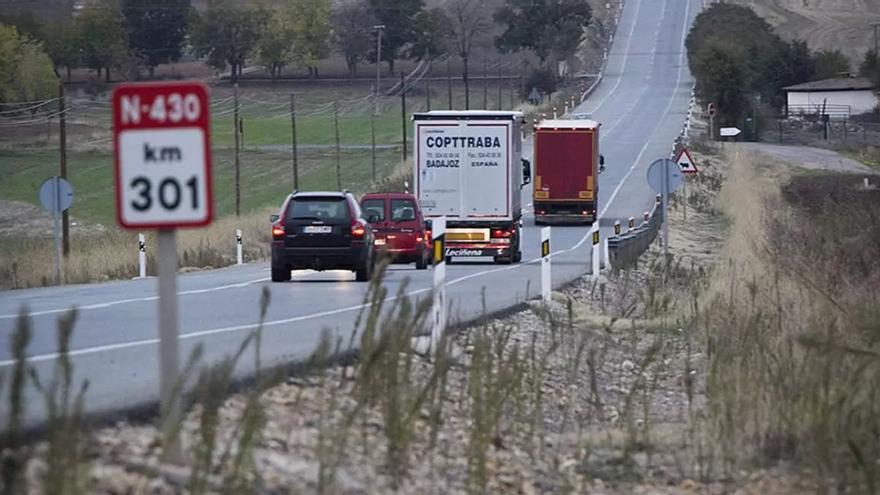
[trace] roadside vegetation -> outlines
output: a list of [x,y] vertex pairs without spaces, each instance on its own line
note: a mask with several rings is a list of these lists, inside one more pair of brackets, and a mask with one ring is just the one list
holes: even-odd
[[816,52],[802,40],[784,41],[779,37],[769,23],[748,7],[727,3],[714,3],[698,15],[686,40],[689,66],[696,80],[697,94],[703,104],[714,103],[718,111],[717,126],[737,126],[749,135],[759,134],[760,120],[767,106],[773,110],[772,115],[777,115],[786,102],[782,87],[827,78],[840,77],[844,73],[857,73],[880,87],[880,60],[873,50],[866,51],[858,67],[851,67],[848,58],[839,51],[827,48]]
[[[81,414],[81,400],[88,400],[88,385],[72,383],[66,349],[76,318],[75,312],[59,319],[59,358],[54,378],[37,376],[23,359],[30,333],[27,318],[20,318],[10,352],[18,364],[4,369],[1,392],[10,414],[4,431],[3,486],[7,488],[65,486],[59,493],[113,493],[151,489],[167,493],[291,493],[502,493],[635,493],[725,493],[740,488],[746,493],[877,493],[877,446],[880,364],[877,353],[878,263],[877,188],[865,188],[860,176],[802,172],[741,150],[697,143],[691,148],[704,171],[688,185],[689,196],[676,198],[671,214],[671,258],[654,245],[638,266],[594,282],[586,278],[555,294],[551,304],[529,301],[524,311],[451,333],[426,355],[417,336],[426,329],[430,297],[412,300],[386,291],[382,283],[383,263],[350,333],[326,334],[305,367],[292,374],[263,362],[255,385],[231,391],[233,372],[242,355],[258,355],[262,329],[246,336],[237,355],[214,366],[203,365],[197,350],[190,358],[184,374],[195,387],[183,397],[188,413],[177,429],[147,422],[90,427]],[[23,391],[39,385],[56,415],[39,442],[23,435]],[[170,434],[184,445],[182,463],[161,461]],[[357,348],[355,361],[335,359]],[[265,291],[259,315],[271,302]]]

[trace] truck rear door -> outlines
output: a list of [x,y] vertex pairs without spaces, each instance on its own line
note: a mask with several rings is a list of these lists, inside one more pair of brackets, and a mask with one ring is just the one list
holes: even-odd
[[510,198],[509,178],[511,164],[509,160],[510,130],[509,123],[502,121],[487,121],[483,122],[470,122],[460,133],[466,138],[462,150],[462,177],[463,217],[468,218],[505,218],[509,216]]
[[593,132],[586,130],[564,129],[541,129],[535,145],[536,166],[535,189],[535,200],[593,200],[594,183],[593,158],[595,154]]

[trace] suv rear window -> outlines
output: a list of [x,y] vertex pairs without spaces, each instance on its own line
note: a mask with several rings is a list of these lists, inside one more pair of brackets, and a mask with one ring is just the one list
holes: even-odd
[[364,200],[361,206],[364,212],[364,214],[368,219],[370,215],[375,215],[379,217],[377,221],[385,221],[385,200],[376,198],[377,199],[368,199]]
[[288,208],[288,219],[319,220],[326,221],[330,220],[335,221],[345,221],[349,220],[349,212],[346,200],[343,198],[322,198],[318,197],[314,198],[294,198],[291,202]]
[[392,221],[399,221],[416,220],[416,214],[415,205],[413,201],[409,199],[391,199],[391,213]]

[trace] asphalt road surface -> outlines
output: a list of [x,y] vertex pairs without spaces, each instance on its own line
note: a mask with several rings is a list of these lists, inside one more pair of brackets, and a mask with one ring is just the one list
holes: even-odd
[[[588,112],[601,124],[601,151],[606,159],[606,171],[600,178],[600,212],[603,228],[650,209],[655,197],[645,180],[646,169],[653,159],[667,157],[685,119],[692,86],[684,52],[684,38],[702,0],[627,0],[601,85],[576,112]],[[85,285],[0,292],[0,372],[8,372],[11,365],[9,343],[18,312],[26,304],[33,323],[33,338],[26,352],[40,376],[49,377],[56,362],[56,318],[73,306],[80,310],[71,345],[76,380],[89,379],[87,410],[92,413],[120,410],[155,402],[158,392],[156,279],[146,279]],[[322,330],[329,329],[348,341],[368,285],[356,282],[350,272],[294,272],[293,283],[271,284],[267,262],[178,276],[181,329],[181,361],[197,343],[204,344],[204,362],[215,362],[235,350],[257,322],[261,288],[269,285],[272,296],[263,335],[262,358],[265,365],[305,359],[319,342]],[[524,262],[516,265],[454,264],[447,268],[448,295],[452,308],[451,321],[465,321],[483,315],[483,293],[487,312],[501,311],[539,293],[540,273],[538,264],[540,231],[531,221],[531,189],[522,191],[526,208],[524,236]],[[555,227],[552,234],[553,284],[559,286],[587,273],[591,262],[587,227]],[[407,297],[429,297],[432,271],[417,272],[411,266],[393,267],[385,282],[391,299],[403,288]],[[45,414],[41,400],[32,388],[28,392],[28,423],[38,423]],[[252,372],[254,364],[249,356],[237,368],[242,377]],[[7,414],[8,400],[0,400],[0,420]],[[525,146],[524,156],[531,155],[531,146]]]

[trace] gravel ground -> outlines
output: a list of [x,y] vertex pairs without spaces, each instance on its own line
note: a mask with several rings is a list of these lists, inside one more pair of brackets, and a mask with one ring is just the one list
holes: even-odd
[[874,175],[879,172],[864,164],[831,150],[806,146],[788,146],[763,143],[738,143],[736,146],[759,154],[803,168],[814,170],[825,170],[838,172],[861,173]]

